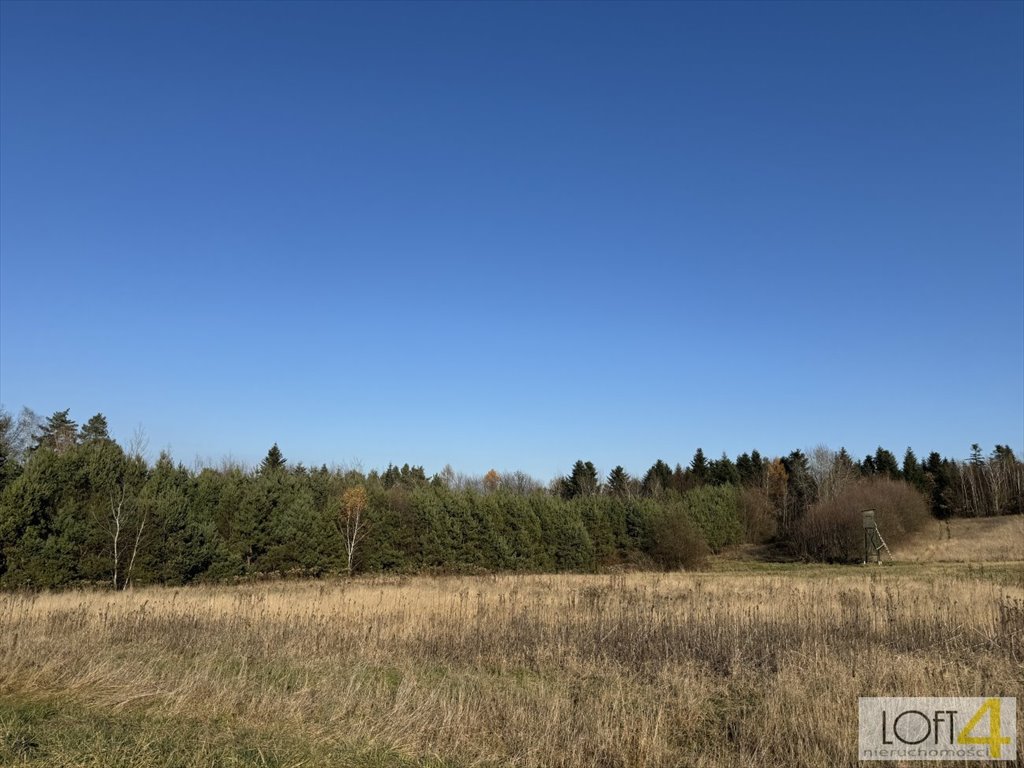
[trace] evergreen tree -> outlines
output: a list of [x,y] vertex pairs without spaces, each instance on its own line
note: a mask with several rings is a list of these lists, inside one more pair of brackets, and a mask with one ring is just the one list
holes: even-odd
[[753,478],[753,463],[749,454],[745,452],[738,456],[735,463],[737,472],[741,483],[746,486],[755,485],[756,483]]
[[921,490],[925,490],[927,484],[924,470],[912,449],[908,447],[905,452],[902,467],[902,475],[905,480]]
[[698,447],[689,465],[689,472],[693,480],[695,485],[699,486],[707,482],[709,473],[709,467],[706,458],[702,449]]
[[766,468],[766,464],[758,450],[754,449],[751,453],[751,461],[754,472],[760,483]]
[[680,463],[677,463],[673,471],[670,485],[671,489],[677,493],[682,494],[692,485],[692,479],[689,475],[688,471],[683,469]]
[[801,450],[795,450],[782,460],[787,479],[786,508],[783,518],[786,525],[792,525],[802,518],[808,507],[816,500],[817,490],[810,468],[808,457]]
[[287,462],[278,446],[275,442],[269,450],[266,456],[261,462],[259,469],[259,473],[263,475],[269,474],[275,471],[283,469]]
[[607,490],[610,495],[619,498],[627,498],[630,494],[630,488],[631,478],[621,465],[614,468],[609,474],[607,480]]
[[89,443],[95,441],[110,440],[107,420],[102,413],[97,413],[88,420],[81,430],[80,438],[82,443]]
[[710,463],[708,475],[710,484],[718,486],[725,485],[739,485],[740,481],[740,474],[737,467],[727,455],[724,451],[721,458]]
[[427,485],[428,481],[422,466],[410,466],[407,462],[400,468],[389,463],[387,468],[380,478],[382,486],[386,489],[399,486],[407,489],[411,489]]
[[400,477],[399,469],[390,463],[380,477],[380,481],[383,488],[388,489],[393,487],[398,484]]
[[876,451],[873,464],[875,473],[894,479],[900,479],[900,471],[898,462],[895,455],[891,452],[879,446]]
[[949,501],[949,494],[953,485],[952,466],[948,459],[943,459],[938,452],[931,452],[924,466],[924,470],[928,477],[931,490],[931,504],[932,512],[936,517],[943,518],[949,517],[952,511]]
[[37,439],[34,449],[44,448],[52,450],[58,453],[63,453],[78,444],[78,424],[69,417],[69,409],[62,411],[57,411],[46,420]]
[[212,519],[203,517],[204,510],[198,509],[194,478],[185,467],[175,464],[167,452],[162,451],[140,494],[140,502],[147,510],[149,518],[141,543],[138,562],[133,580],[137,583],[151,581],[166,584],[181,584],[190,582],[209,569],[213,562],[215,552],[213,547],[214,527]]
[[423,466],[411,466],[407,463],[402,466],[400,473],[401,481],[404,486],[411,489],[426,486],[428,482]]
[[984,462],[982,450],[978,443],[974,443],[971,445],[970,464],[973,466],[981,466]]
[[739,511],[739,492],[735,487],[729,486],[715,487],[709,485],[692,489],[683,496],[682,506],[691,522],[693,522],[701,532],[704,540],[713,552],[719,552],[724,546],[737,543],[742,539],[743,529]]
[[991,455],[991,460],[995,462],[1001,462],[1012,466],[1019,463],[1012,449],[1009,445],[1003,445],[997,444],[994,449]]
[[843,471],[844,475],[852,475],[857,470],[857,466],[850,455],[844,447],[841,447],[836,457],[836,462],[837,468]]
[[765,477],[765,464],[759,452],[755,449],[749,454],[745,453],[740,455],[736,461],[736,467],[740,482],[742,484],[749,487],[757,487],[763,485]]
[[574,465],[565,487],[567,498],[574,498],[595,495],[599,489],[598,473],[592,462],[579,460]]
[[643,491],[646,496],[656,496],[669,489],[672,483],[672,470],[667,463],[660,459],[652,466],[645,475],[642,482]]

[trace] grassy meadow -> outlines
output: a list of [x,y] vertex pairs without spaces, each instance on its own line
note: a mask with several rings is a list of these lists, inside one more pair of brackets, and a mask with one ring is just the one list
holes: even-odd
[[1019,564],[900,564],[888,567],[771,565],[723,561],[707,573],[378,578],[102,592],[0,594],[0,764],[20,766],[701,766],[854,765],[858,695],[1024,695],[1024,571]]

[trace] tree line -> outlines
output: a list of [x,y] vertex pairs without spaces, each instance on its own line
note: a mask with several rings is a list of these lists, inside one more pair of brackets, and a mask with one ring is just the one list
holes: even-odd
[[42,420],[26,409],[17,417],[0,410],[0,584],[10,587],[56,587],[80,583],[105,583],[117,590],[133,584],[221,581],[272,574],[319,575],[336,572],[405,572],[590,571],[609,567],[670,568],[698,566],[707,554],[743,542],[772,546],[793,556],[842,561],[857,558],[859,541],[855,517],[867,505],[879,508],[888,537],[909,533],[929,517],[1024,513],[1024,466],[1008,446],[999,445],[986,457],[976,445],[967,461],[955,461],[931,452],[923,462],[908,448],[901,461],[883,447],[860,460],[822,446],[768,459],[756,451],[709,460],[699,448],[686,466],[658,461],[639,477],[618,466],[603,478],[591,461],[578,461],[566,475],[544,484],[521,472],[465,476],[448,467],[434,475],[407,464],[370,472],[290,463],[275,443],[255,469],[227,461],[216,467],[187,468],[165,452],[149,463],[139,434],[124,447],[110,437],[106,419],[98,413],[80,427],[65,409]]

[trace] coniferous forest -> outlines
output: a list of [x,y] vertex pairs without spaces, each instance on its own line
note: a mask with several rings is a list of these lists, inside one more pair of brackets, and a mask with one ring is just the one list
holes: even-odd
[[41,588],[100,583],[119,590],[134,584],[179,584],[280,575],[310,576],[359,572],[448,573],[591,571],[610,569],[699,567],[708,555],[737,544],[759,545],[776,556],[849,563],[861,559],[860,510],[874,507],[891,542],[934,517],[1024,514],[1024,466],[1008,446],[998,445],[988,454],[975,444],[967,460],[947,459],[932,451],[922,461],[909,447],[901,458],[883,447],[860,459],[822,446],[777,457],[762,456],[758,451],[709,459],[699,448],[686,464],[658,461],[639,477],[615,466],[603,477],[591,462],[578,460],[566,475],[544,484],[521,472],[464,476],[447,467],[433,476],[409,463],[368,472],[291,463],[275,443],[255,469],[225,460],[220,466],[187,467],[165,453],[148,462],[140,436],[123,446],[111,438],[102,413],[79,425],[66,410],[42,419],[26,408],[17,416],[0,411],[0,584],[6,587]]

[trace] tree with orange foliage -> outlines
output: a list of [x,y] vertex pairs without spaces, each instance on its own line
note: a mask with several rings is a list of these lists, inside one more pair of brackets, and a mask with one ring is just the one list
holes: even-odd
[[500,484],[500,477],[498,473],[495,469],[490,469],[485,475],[483,479],[483,485],[486,492],[493,492],[497,490]]

